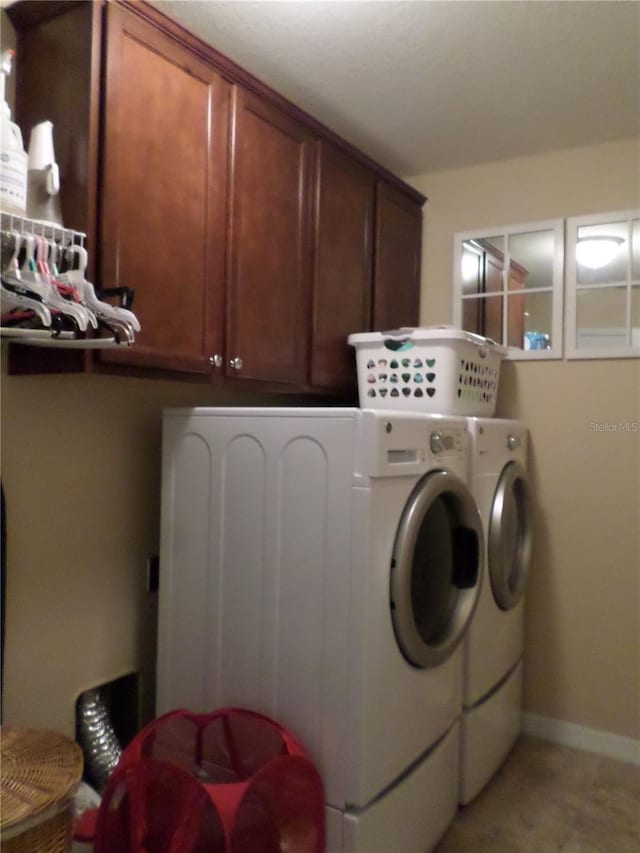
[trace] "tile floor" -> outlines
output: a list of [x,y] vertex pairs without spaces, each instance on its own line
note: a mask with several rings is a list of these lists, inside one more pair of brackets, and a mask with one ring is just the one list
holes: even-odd
[[[490,785],[470,804],[460,810],[457,818],[433,853],[640,853],[640,766],[621,762],[523,735]],[[75,844],[72,853],[90,853],[90,846]]]
[[626,763],[530,737],[523,736],[489,786],[471,803],[462,809],[434,853],[640,853],[640,766]]

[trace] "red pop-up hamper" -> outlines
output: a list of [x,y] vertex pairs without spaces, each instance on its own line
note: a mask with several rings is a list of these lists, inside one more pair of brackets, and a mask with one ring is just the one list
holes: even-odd
[[127,747],[104,792],[96,826],[94,853],[297,853],[323,853],[325,845],[324,822],[324,794],[321,778],[300,742],[281,725],[254,711],[229,707],[203,716],[182,710],[172,711],[148,725]]

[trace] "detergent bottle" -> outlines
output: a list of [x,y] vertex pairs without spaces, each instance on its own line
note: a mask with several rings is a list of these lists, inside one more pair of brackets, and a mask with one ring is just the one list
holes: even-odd
[[1,132],[0,167],[0,208],[3,212],[21,215],[25,215],[27,198],[28,164],[28,158],[23,146],[22,135],[19,126],[11,121],[11,112],[5,97],[5,90],[6,78],[11,72],[12,59],[15,55],[15,51],[10,49],[3,51],[0,57],[0,110]]

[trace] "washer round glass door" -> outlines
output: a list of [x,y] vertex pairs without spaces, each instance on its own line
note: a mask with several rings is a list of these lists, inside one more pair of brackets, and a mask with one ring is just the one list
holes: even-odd
[[406,505],[397,530],[391,565],[391,612],[395,635],[403,655],[412,665],[423,668],[437,665],[449,657],[461,640],[477,603],[482,575],[480,562],[483,551],[481,519],[474,499],[462,480],[449,471],[436,471],[428,474],[417,484]]
[[498,482],[492,505],[487,543],[488,557],[488,571],[494,597],[499,607],[504,610],[512,609],[522,598],[527,584],[532,548],[531,500],[526,471],[520,463],[512,461],[505,466]]

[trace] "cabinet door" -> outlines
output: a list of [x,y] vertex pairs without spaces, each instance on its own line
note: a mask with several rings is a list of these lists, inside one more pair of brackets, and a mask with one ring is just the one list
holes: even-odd
[[186,47],[126,10],[107,4],[105,121],[102,184],[103,200],[100,235],[102,286],[128,286],[135,291],[134,311],[143,326],[132,349],[103,351],[100,359],[138,365],[200,373],[211,371],[209,357],[222,351],[224,291],[226,189],[228,141],[229,89],[216,72]]
[[420,205],[387,184],[380,182],[377,188],[376,215],[376,235],[372,325],[374,330],[378,331],[406,326],[415,326],[419,324],[420,274],[422,235],[422,210]]
[[373,223],[376,175],[329,143],[321,140],[318,144],[318,165],[316,195],[315,251],[311,351],[311,384],[317,386],[342,390],[356,384],[355,355],[346,341],[350,333],[370,330],[373,236]]
[[306,382],[309,324],[308,314],[310,283],[310,181],[313,147],[311,135],[305,127],[274,106],[237,85],[234,90],[230,247],[227,326],[228,331],[227,375],[276,382],[300,384]]

